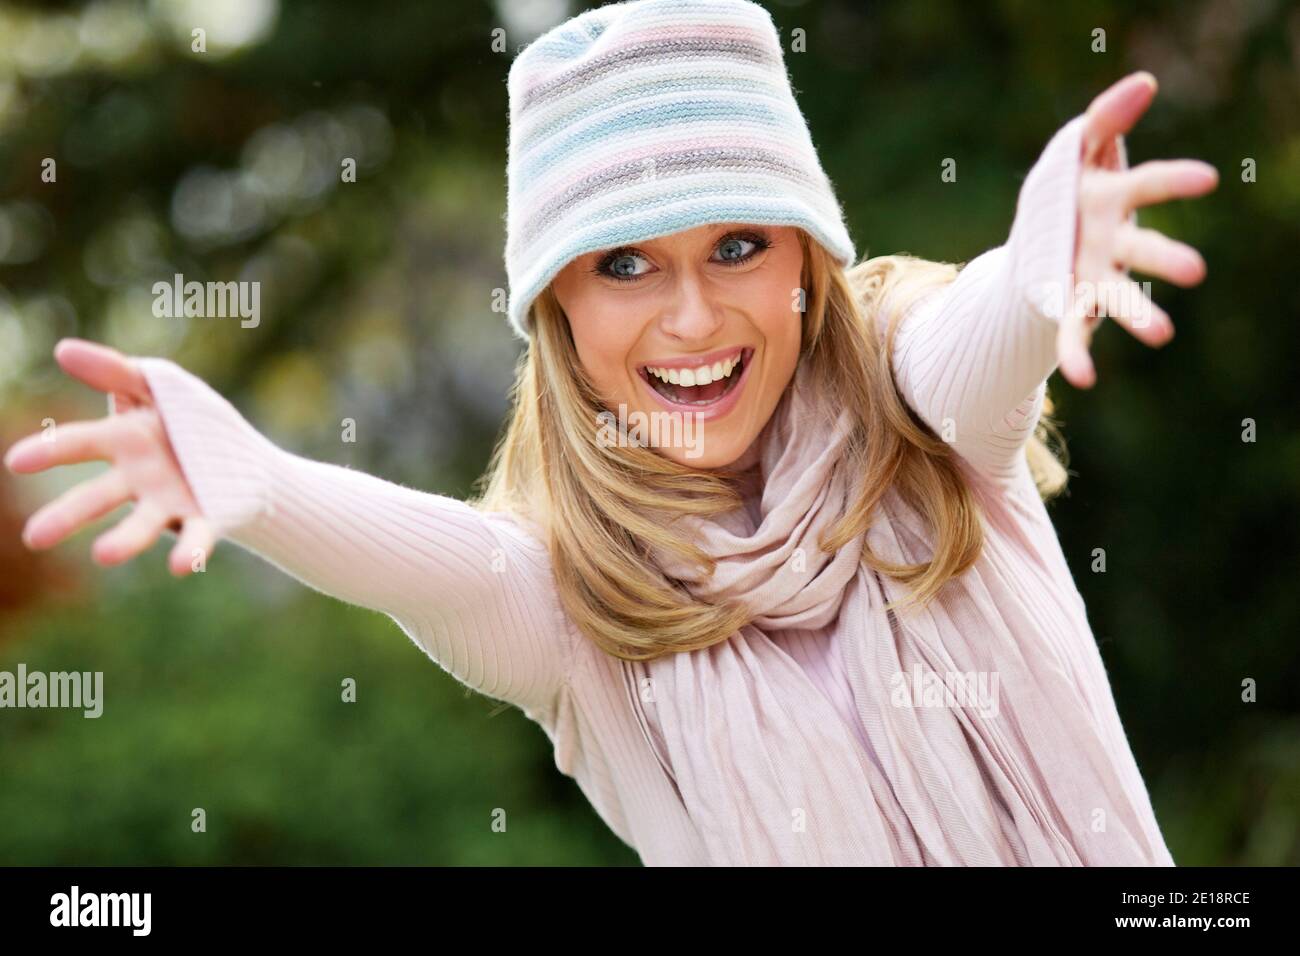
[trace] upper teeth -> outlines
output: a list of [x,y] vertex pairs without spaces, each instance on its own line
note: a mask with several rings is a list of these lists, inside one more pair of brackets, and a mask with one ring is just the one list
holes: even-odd
[[677,368],[647,367],[648,372],[663,381],[682,386],[706,385],[729,376],[740,362],[742,351],[738,351],[735,355],[723,361],[716,362],[711,365],[704,365],[694,368],[681,369]]

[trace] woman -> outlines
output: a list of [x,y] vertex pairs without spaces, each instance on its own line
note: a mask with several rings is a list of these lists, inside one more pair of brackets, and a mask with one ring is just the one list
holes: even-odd
[[745,0],[637,0],[587,11],[531,43],[511,65],[507,264],[510,323],[530,344],[519,366],[512,415],[479,500],[464,503],[291,454],[273,445],[204,382],[164,358],[128,358],[97,344],[65,339],[54,354],[66,372],[111,395],[111,415],[19,441],[5,459],[16,473],[103,457],[113,467],[36,512],[23,531],[28,546],[46,549],[129,499],[135,509],[93,544],[95,560],[114,565],[144,551],[167,528],[179,534],[168,564],[183,576],[227,537],[324,593],[384,612],[460,682],[518,706],[548,732],[560,770],[576,779],[604,820],[650,864],[1172,865],[1130,749],[1078,594],[1042,502],[1064,484],[1064,470],[1043,445],[1046,379],[1056,366],[1075,386],[1091,386],[1090,333],[1105,313],[1150,346],[1169,341],[1171,324],[1126,275],[1129,267],[1186,286],[1202,280],[1205,266],[1194,249],[1135,225],[1136,207],[1213,189],[1214,168],[1191,160],[1127,167],[1122,138],[1153,99],[1155,80],[1138,73],[1112,86],[1053,138],[1023,184],[1009,241],[958,269],[898,256],[859,262],[789,84],[778,35],[766,11]]

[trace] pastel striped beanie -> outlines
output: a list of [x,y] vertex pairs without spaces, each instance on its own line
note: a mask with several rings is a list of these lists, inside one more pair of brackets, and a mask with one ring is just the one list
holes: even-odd
[[506,267],[509,284],[508,319],[517,335],[529,338],[531,303],[569,260],[589,252],[642,241],[711,223],[731,221],[802,227],[848,268],[857,259],[833,186],[823,170],[788,78],[779,36],[768,11],[750,0],[627,0],[586,11],[541,35],[520,52],[510,68]]

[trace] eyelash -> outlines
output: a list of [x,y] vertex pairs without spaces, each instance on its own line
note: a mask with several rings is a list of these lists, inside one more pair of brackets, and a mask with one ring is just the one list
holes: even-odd
[[[753,243],[756,248],[749,254],[740,259],[720,260],[721,264],[728,266],[739,266],[749,261],[762,252],[773,247],[776,241],[756,233],[733,233],[720,238],[718,246],[732,239],[739,239]],[[635,282],[644,277],[643,275],[621,276],[606,271],[613,261],[628,255],[641,255],[635,249],[627,247],[612,250],[602,257],[591,271],[592,274],[621,282]]]

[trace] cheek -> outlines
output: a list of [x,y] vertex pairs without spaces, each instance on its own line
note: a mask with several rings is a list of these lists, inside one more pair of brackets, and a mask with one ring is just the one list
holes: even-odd
[[607,397],[615,397],[626,391],[628,358],[636,342],[632,323],[608,321],[612,313],[608,303],[601,302],[599,295],[587,295],[569,311],[569,322],[579,360],[598,392]]
[[791,364],[795,363],[801,342],[802,316],[796,312],[779,308],[769,310],[759,321],[761,332],[773,354],[774,359],[781,359]]
[[754,323],[765,344],[768,354],[766,359],[774,371],[790,371],[796,365],[802,337],[802,315],[794,309],[795,287],[799,281],[797,269],[792,279],[784,279],[764,284],[751,312]]

